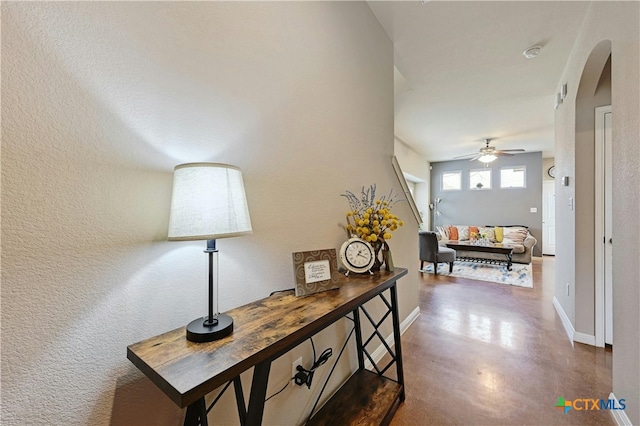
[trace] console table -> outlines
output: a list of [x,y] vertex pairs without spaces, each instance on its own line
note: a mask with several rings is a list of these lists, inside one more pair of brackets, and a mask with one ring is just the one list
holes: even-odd
[[[374,274],[341,276],[338,289],[297,298],[292,291],[282,292],[229,311],[235,322],[233,334],[221,340],[207,343],[195,343],[185,340],[185,326],[128,346],[127,358],[181,408],[187,407],[184,425],[208,425],[205,395],[222,386],[234,384],[235,396],[241,425],[260,425],[262,421],[270,369],[272,361],[323,329],[349,314],[353,320],[358,358],[358,369],[342,387],[311,419],[309,424],[348,424],[364,418],[367,424],[388,424],[400,402],[404,400],[404,386],[396,280],[408,273],[405,268],[395,268],[394,272],[381,271]],[[367,343],[377,346],[376,335],[392,359],[383,369],[377,366],[367,348]],[[375,297],[380,297],[387,310],[379,321],[374,320],[363,305]],[[240,373],[255,366],[247,407],[240,380]],[[391,317],[395,346],[390,348],[378,328]],[[373,331],[365,340],[360,313],[371,323]],[[389,379],[385,374],[395,364],[396,380]],[[375,372],[365,369],[365,357],[372,363]]]

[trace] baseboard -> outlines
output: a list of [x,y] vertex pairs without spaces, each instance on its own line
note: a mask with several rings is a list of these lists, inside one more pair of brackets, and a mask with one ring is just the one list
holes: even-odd
[[420,315],[420,309],[421,308],[417,307],[407,316],[404,321],[401,322],[400,327],[400,331],[401,335],[411,326]]
[[561,305],[557,298],[554,295],[553,301],[553,305],[561,320],[563,324],[565,330],[567,334],[573,347],[574,343],[575,330],[572,324]]
[[[420,310],[417,306],[405,319],[400,325],[400,334],[402,335],[409,327],[420,315]],[[370,355],[377,364],[387,352],[385,346],[381,343]],[[389,347],[394,347],[394,340],[393,333],[392,333],[384,339]],[[365,368],[372,370],[373,366],[367,358],[365,361]]]
[[577,342],[593,346],[596,346],[596,340],[594,335],[590,335],[583,333],[579,332],[575,332],[574,335],[574,341]]
[[[625,410],[610,410],[616,424],[620,426],[634,426],[630,420],[626,414]],[[615,402],[614,406],[619,407],[619,404],[617,399],[612,392],[609,397],[610,400],[614,400]]]
[[557,312],[560,317],[566,332],[572,344],[575,342],[586,344],[593,346],[596,346],[596,341],[595,336],[575,331],[575,330],[564,310],[556,297],[553,297],[553,304]]

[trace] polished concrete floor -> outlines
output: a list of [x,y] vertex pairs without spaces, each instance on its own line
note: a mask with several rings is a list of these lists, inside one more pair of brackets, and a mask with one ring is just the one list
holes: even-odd
[[559,396],[571,401],[580,398],[607,399],[611,390],[611,351],[577,343],[571,345],[552,304],[554,288],[554,257],[546,257],[533,262],[534,289],[530,289],[430,274],[421,274],[420,306],[421,315],[402,336],[406,398],[393,419],[391,425],[568,425],[615,425],[609,411],[570,410],[567,414],[555,407]]

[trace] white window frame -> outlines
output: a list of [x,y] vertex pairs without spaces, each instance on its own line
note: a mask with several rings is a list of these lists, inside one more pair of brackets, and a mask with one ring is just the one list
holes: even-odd
[[[450,192],[451,191],[461,191],[463,187],[462,176],[462,171],[460,170],[456,170],[452,171],[445,171],[441,172],[440,178],[441,180],[441,190],[444,191]],[[444,175],[447,174],[457,174],[459,177],[459,187],[457,188],[449,189],[445,189],[444,186]]]
[[[480,169],[470,169],[469,172],[469,189],[472,190],[492,190],[493,187],[492,182],[492,169],[490,168],[484,168]],[[475,172],[486,172],[488,171],[489,173],[489,185],[488,187],[482,186],[484,187],[479,188],[475,186],[472,186],[471,179],[471,174]]]
[[[527,185],[527,180],[526,165],[518,165],[516,166],[507,166],[501,167],[500,172],[500,189],[526,189]],[[523,186],[504,186],[502,174],[503,170],[516,170],[521,168],[523,172]]]

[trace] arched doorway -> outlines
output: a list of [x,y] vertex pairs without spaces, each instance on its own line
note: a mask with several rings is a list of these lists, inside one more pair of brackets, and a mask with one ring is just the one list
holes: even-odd
[[605,307],[603,270],[606,269],[604,253],[605,245],[611,244],[603,231],[604,227],[600,226],[605,199],[611,202],[611,194],[598,193],[598,188],[604,188],[603,174],[596,176],[596,163],[602,160],[596,149],[596,108],[611,105],[611,42],[606,40],[597,44],[591,53],[584,67],[576,97],[575,130],[575,196],[576,200],[575,245],[575,275],[576,279],[575,300],[575,341],[593,345],[604,346]]

